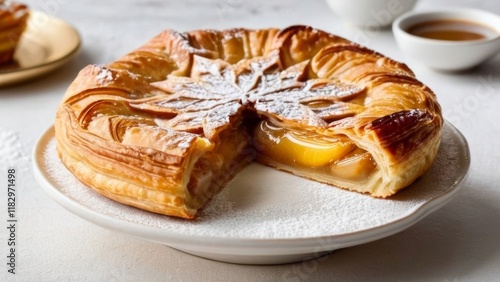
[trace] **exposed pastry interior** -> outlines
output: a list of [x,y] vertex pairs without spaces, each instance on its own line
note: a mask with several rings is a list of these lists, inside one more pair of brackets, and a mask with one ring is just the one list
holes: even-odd
[[201,30],[183,33],[167,30],[136,50],[107,65],[89,65],[82,70],[66,92],[57,114],[55,126],[59,154],[66,167],[84,183],[103,195],[119,202],[157,213],[192,219],[200,208],[249,162],[255,161],[314,180],[377,197],[388,197],[412,183],[429,168],[437,153],[443,120],[440,107],[433,92],[418,80],[407,66],[340,37],[306,26],[294,26],[284,29],[264,29]]

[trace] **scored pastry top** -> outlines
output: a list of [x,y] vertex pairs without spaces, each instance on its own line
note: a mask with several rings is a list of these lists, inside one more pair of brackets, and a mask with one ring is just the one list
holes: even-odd
[[[417,80],[407,66],[339,37],[305,26],[295,26],[282,30],[274,29],[254,30],[236,29],[221,31],[196,31],[185,33],[165,31],[137,50],[110,64],[102,66],[90,66],[84,69],[67,92],[64,102],[82,111],[83,127],[102,115],[125,118],[134,123],[153,125],[177,131],[197,134],[212,140],[222,130],[231,124],[232,119],[246,109],[256,110],[258,114],[291,127],[309,127],[313,130],[342,130],[367,126],[376,119],[399,112],[398,119],[408,120],[429,118],[437,124],[441,124],[440,109],[433,92]],[[380,138],[390,138],[390,134],[383,130],[379,130]],[[99,100],[92,99],[96,95],[100,96]]]

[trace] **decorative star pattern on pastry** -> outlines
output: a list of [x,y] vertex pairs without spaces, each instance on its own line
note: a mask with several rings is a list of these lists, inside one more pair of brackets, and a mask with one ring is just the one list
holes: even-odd
[[[169,113],[176,116],[161,124],[166,128],[203,134],[206,138],[213,139],[216,133],[230,125],[231,118],[250,105],[261,114],[265,114],[280,120],[286,120],[309,126],[318,126],[325,127],[329,124],[325,120],[331,120],[349,115],[354,115],[361,106],[343,101],[359,94],[363,89],[351,84],[342,83],[336,80],[322,79],[308,79],[306,73],[309,62],[302,62],[283,70],[280,65],[278,52],[274,52],[269,57],[246,61],[241,64],[232,65],[222,60],[212,60],[198,56],[194,56],[191,77],[169,75],[167,79],[151,84],[169,94],[157,96],[152,100],[145,103],[132,105],[138,109],[160,112],[164,114]],[[330,101],[329,106],[309,108],[306,104],[313,104],[320,101]]]

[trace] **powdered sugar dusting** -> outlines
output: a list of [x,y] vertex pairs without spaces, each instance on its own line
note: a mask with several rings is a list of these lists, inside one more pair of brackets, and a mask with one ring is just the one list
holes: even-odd
[[[346,84],[336,80],[324,79],[310,79],[303,81],[309,62],[307,61],[295,64],[283,70],[279,65],[279,53],[275,52],[265,58],[259,57],[233,65],[221,60],[214,60],[194,55],[190,77],[182,77],[170,75],[165,80],[152,83],[153,86],[172,94],[167,96],[163,95],[134,106],[137,109],[146,110],[150,109],[156,112],[175,114],[173,118],[166,122],[161,122],[163,126],[178,130],[203,131],[206,138],[213,139],[216,135],[219,128],[229,125],[232,117],[243,109],[257,110],[259,114],[285,121],[291,121],[317,127],[327,127],[328,123],[322,117],[327,117],[331,119],[357,113],[354,109],[350,109],[356,105],[342,101],[351,99],[362,93],[363,89],[351,84]],[[307,104],[321,101],[325,104],[332,104],[343,103],[344,108],[325,106],[321,108],[316,104],[313,111]],[[98,77],[104,76],[99,73]]]
[[389,199],[378,199],[307,180],[257,164],[250,164],[200,212],[196,220],[190,221],[154,214],[120,204],[103,197],[81,184],[60,162],[55,151],[55,141],[51,140],[45,147],[44,157],[45,167],[43,168],[50,176],[54,187],[86,208],[119,220],[138,224],[142,226],[162,229],[167,232],[189,236],[199,236],[227,238],[274,239],[286,239],[341,235],[359,231],[391,223],[409,215],[433,199],[454,189],[454,185],[464,172],[464,144],[454,141],[448,128],[444,133],[439,155],[430,171],[410,187],[400,192],[396,196]]
[[97,75],[96,74],[96,78],[99,82],[103,83],[108,82],[112,82],[113,80],[113,75],[111,71],[106,68],[100,68],[100,69]]
[[11,167],[13,167],[19,170],[27,170],[30,160],[27,154],[24,149],[21,141],[19,137],[16,133],[6,129],[0,127],[0,168],[5,169]]

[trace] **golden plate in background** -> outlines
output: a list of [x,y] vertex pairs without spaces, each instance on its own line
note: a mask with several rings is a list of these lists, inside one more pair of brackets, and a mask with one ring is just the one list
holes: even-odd
[[80,37],[76,29],[64,21],[41,12],[31,10],[27,28],[21,39],[16,51],[14,58],[14,62],[9,64],[0,66],[0,86],[17,83],[38,77],[48,73],[62,66],[75,56],[80,48],[81,44]]

